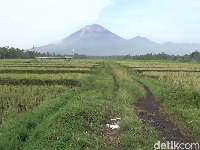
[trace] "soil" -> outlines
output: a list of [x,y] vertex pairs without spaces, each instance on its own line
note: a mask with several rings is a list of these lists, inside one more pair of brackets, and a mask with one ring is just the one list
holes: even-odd
[[90,74],[93,72],[90,70],[11,70],[8,69],[4,70],[0,70],[0,73],[4,74],[5,73],[10,73],[15,74],[13,73],[20,74],[28,73],[37,74],[51,74],[66,73],[83,73]]
[[[104,147],[101,148],[104,149],[114,149],[116,150],[120,148],[120,135],[121,137],[120,129],[112,129],[108,127],[105,124],[106,128],[101,132],[102,139],[104,142]],[[113,78],[113,80],[115,87],[113,92],[115,96],[119,88],[119,85],[117,81],[115,76],[114,75],[111,71],[111,69],[109,65],[107,65],[109,69],[109,73]],[[116,116],[112,113],[114,112],[108,111],[106,117],[106,124],[112,124],[112,123],[111,119],[114,118],[119,117],[121,116]]]
[[115,85],[114,94],[116,94],[119,88],[119,85],[117,81],[115,76],[114,75],[111,71],[111,70],[110,66],[107,65],[109,69],[109,74],[113,77],[114,85]]
[[157,131],[160,131],[161,135],[160,139],[159,140],[164,142],[169,141],[169,142],[174,141],[178,142],[179,143],[193,143],[196,141],[193,139],[191,139],[185,136],[184,135],[182,131],[177,128],[175,124],[171,121],[169,116],[165,114],[160,111],[161,106],[156,102],[151,92],[147,87],[143,85],[146,92],[146,97],[145,99],[141,99],[136,103],[135,108],[136,113],[141,121],[142,124],[144,125],[149,124],[153,126]]
[[119,88],[119,85],[114,75],[112,73],[114,83],[115,85],[114,94],[116,94]]
[[71,87],[77,86],[81,86],[81,85],[78,81],[71,79],[64,79],[52,80],[48,79],[44,80],[38,79],[12,79],[6,78],[8,79],[0,79],[0,85],[28,85],[26,86],[35,85],[49,85],[47,86],[56,85],[63,85]]
[[5,66],[0,66],[1,67],[9,68],[10,67],[22,68],[26,67],[31,68],[29,67],[38,68],[85,68],[94,69],[98,66],[96,65],[94,65],[90,67],[84,66],[72,66],[58,65],[51,65],[53,66],[47,65],[9,65]]

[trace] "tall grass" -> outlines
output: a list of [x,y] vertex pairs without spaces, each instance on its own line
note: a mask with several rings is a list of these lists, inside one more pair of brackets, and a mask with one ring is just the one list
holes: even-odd
[[[169,115],[170,118],[185,135],[195,139],[198,142],[200,142],[200,119],[199,117],[200,113],[199,109],[200,105],[199,82],[198,78],[200,74],[197,72],[192,72],[192,70],[198,70],[200,66],[196,63],[178,63],[170,62],[172,63],[159,62],[161,63],[153,62],[129,62],[127,63],[122,61],[121,65],[125,66],[127,65],[133,67],[132,68],[126,67],[135,79],[143,83],[148,86],[156,99],[162,106],[161,110]],[[155,68],[158,70],[162,70],[166,68],[166,72],[159,72],[157,71],[138,73],[137,70],[146,70],[147,67],[152,70],[157,66],[163,66],[163,68]],[[167,70],[174,70],[180,71],[180,72],[168,72]],[[142,68],[134,68],[139,63]],[[181,72],[183,69],[190,72]]]

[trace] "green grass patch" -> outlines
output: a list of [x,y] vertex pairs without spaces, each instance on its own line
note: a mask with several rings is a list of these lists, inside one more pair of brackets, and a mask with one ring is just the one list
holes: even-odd
[[155,98],[162,106],[161,110],[169,115],[171,119],[185,134],[185,135],[196,139],[197,142],[200,142],[200,120],[199,115],[200,117],[200,110],[199,112],[200,106],[200,96],[199,92],[197,92],[190,90],[180,88],[176,88],[170,85],[161,82],[148,76],[136,74],[137,73],[133,73],[133,77],[137,80],[148,86]]
[[[81,86],[77,88],[68,89],[58,96],[47,101],[44,101],[39,105],[28,111],[22,113],[0,125],[0,149],[4,150],[11,149],[72,149],[115,149],[116,144],[118,145],[117,149],[152,149],[155,142],[157,142],[159,135],[154,129],[149,126],[142,126],[134,111],[134,104],[138,98],[141,98],[145,96],[145,92],[142,86],[132,79],[131,75],[123,68],[116,64],[109,62],[101,62],[97,68],[90,75],[77,79]],[[117,135],[112,137],[106,132],[111,129],[106,129],[106,124],[110,119],[116,117],[121,117],[120,128]],[[115,87],[113,77],[110,73],[111,71],[115,76],[119,85],[119,88],[116,94],[114,93]],[[114,139],[113,142],[110,138]]]
[[100,135],[100,130],[105,127],[105,117],[107,109],[104,105],[108,104],[112,96],[113,87],[113,83],[112,78],[105,70],[100,67],[95,73],[99,75],[92,75],[86,78],[80,80],[82,86],[74,91],[68,90],[65,92],[58,98],[46,101],[34,109],[24,113],[22,113],[15,118],[4,123],[0,125],[0,149],[57,149],[64,148],[73,149],[75,148],[80,149],[99,149],[104,146]]
[[159,133],[154,129],[148,125],[146,126],[142,126],[135,112],[134,111],[134,104],[138,101],[136,100],[145,97],[145,92],[142,85],[132,79],[131,73],[127,72],[125,68],[120,66],[116,64],[112,64],[111,66],[113,74],[115,75],[120,87],[115,97],[114,101],[113,110],[115,110],[115,115],[121,117],[122,119],[120,126],[121,124],[121,130],[122,134],[120,138],[120,149],[131,149],[129,150],[136,149],[152,149],[155,142],[157,142],[157,141],[159,137]]

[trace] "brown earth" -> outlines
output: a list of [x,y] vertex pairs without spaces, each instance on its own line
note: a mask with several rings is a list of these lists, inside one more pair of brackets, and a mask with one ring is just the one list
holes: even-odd
[[[101,136],[104,143],[104,147],[101,148],[104,149],[116,150],[120,148],[120,135],[121,137],[120,129],[112,129],[106,126],[105,130],[101,131]],[[115,86],[114,91],[113,90],[114,96],[116,94],[119,88],[119,85],[117,81],[115,76],[114,75],[111,71],[111,69],[109,65],[107,65],[109,69],[109,74],[113,77],[113,81]],[[109,111],[108,111],[106,115],[106,124],[110,124],[112,123],[111,119],[118,117],[116,116],[115,116],[113,112]]]
[[157,131],[160,131],[161,135],[160,139],[157,139],[163,142],[169,141],[175,141],[179,143],[195,143],[195,140],[190,138],[186,137],[182,131],[177,128],[175,124],[171,121],[169,116],[165,114],[160,111],[161,106],[156,102],[151,92],[147,87],[143,85],[146,92],[146,97],[145,99],[141,99],[136,103],[135,108],[136,113],[140,120],[143,125],[149,124],[153,126]]

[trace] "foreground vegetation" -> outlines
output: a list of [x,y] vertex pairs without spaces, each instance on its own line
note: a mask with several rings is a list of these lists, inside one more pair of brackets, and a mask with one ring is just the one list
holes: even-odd
[[196,139],[196,141],[200,143],[200,117],[199,119],[200,113],[199,109],[200,107],[200,82],[199,78],[200,74],[200,67],[198,63],[184,63],[164,61],[156,62],[158,61],[144,61],[136,62],[118,61],[119,64],[126,67],[131,73],[132,71],[133,78],[141,82],[149,87],[157,101],[163,106],[162,111],[168,114],[170,118],[177,126],[177,127],[181,129],[186,136]]
[[[181,63],[166,61],[115,61],[93,60],[53,61],[17,60],[5,60],[0,63],[0,98],[1,105],[0,109],[1,117],[3,121],[0,125],[0,149],[99,149],[152,149],[154,144],[159,140],[160,133],[149,125],[143,126],[134,111],[134,105],[138,99],[145,97],[145,92],[142,85],[137,82],[137,80],[148,86],[156,99],[162,106],[162,111],[169,114],[170,118],[186,135],[194,138],[199,142],[200,132],[199,128],[200,124],[199,115],[200,98],[199,89],[199,64],[195,63]],[[120,129],[112,130],[105,125],[111,123],[111,119],[116,118],[121,118],[119,123]]]
[[[8,61],[1,61],[0,66],[0,88],[2,89],[0,92],[0,103],[1,105],[0,110],[1,114],[2,122],[14,117],[19,113],[30,110],[36,106],[40,105],[40,103],[47,100],[52,98],[56,98],[60,94],[70,88],[74,86],[80,86],[80,84],[76,81],[83,76],[87,76],[87,74],[92,72],[91,68],[95,67],[99,62],[85,62],[84,64],[77,62],[76,65],[70,62],[59,61],[53,62],[53,65],[51,61],[44,61],[42,62],[26,60],[21,61],[6,60]],[[86,68],[82,68],[83,65]]]
[[[83,75],[78,74],[74,72],[74,76],[67,72],[64,74],[55,73],[49,77],[45,72],[37,74],[37,70],[42,70],[36,66],[44,66],[44,70],[49,65],[53,66],[52,61],[36,62],[31,62],[27,67],[32,65],[37,67],[32,67],[33,72],[27,72],[20,77],[19,76],[21,70],[26,70],[26,67],[18,67],[24,62],[14,62],[10,61],[4,62],[2,66],[13,66],[10,70],[14,70],[10,76],[5,72],[1,72],[1,80],[9,80],[13,79],[21,81],[25,80],[40,79],[42,84],[46,77],[51,82],[56,79],[73,79],[75,85],[58,84],[36,85],[38,84],[25,85],[31,82],[25,82],[21,84],[7,84],[1,85],[5,93],[1,99],[2,106],[0,111],[4,114],[5,120],[0,126],[0,149],[144,149],[142,148],[150,149],[157,140],[159,134],[151,127],[142,127],[137,117],[133,112],[133,104],[139,98],[145,97],[144,90],[136,81],[132,80],[130,75],[124,68],[120,68],[114,63],[102,61],[92,61],[94,60],[65,62],[64,66],[69,66],[64,69],[68,70],[70,65],[83,70],[85,69],[80,67],[84,64],[84,66],[96,66],[90,72],[82,73]],[[111,129],[105,126],[112,119],[120,116],[120,129],[116,130]],[[23,106],[26,108],[19,112],[19,106]],[[58,92],[56,89],[60,86],[64,88]],[[33,103],[36,98],[41,103]],[[55,62],[57,67],[62,61]],[[43,87],[48,90],[39,92]],[[17,69],[12,68],[15,64]],[[55,67],[51,69],[57,70]],[[20,105],[16,102],[20,101]],[[116,79],[115,83],[113,78]],[[7,103],[10,105],[8,108]],[[33,83],[37,83],[35,80]]]

